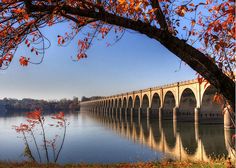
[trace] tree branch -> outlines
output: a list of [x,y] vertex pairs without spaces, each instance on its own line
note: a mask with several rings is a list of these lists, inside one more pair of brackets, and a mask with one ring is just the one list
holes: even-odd
[[[233,80],[232,80],[219,69],[216,64],[211,61],[207,56],[195,48],[176,37],[175,37],[170,33],[165,30],[162,30],[143,22],[139,20],[136,21],[131,19],[122,17],[114,14],[109,13],[104,10],[97,11],[97,12],[92,9],[82,9],[78,7],[76,8],[66,5],[65,5],[60,9],[71,15],[76,15],[76,16],[92,18],[98,20],[100,20],[109,24],[115,25],[134,30],[158,41],[169,50],[190,66],[190,67],[196,71],[212,84],[219,91],[220,91],[229,102],[232,108],[235,109],[235,84]],[[32,5],[31,8],[32,11],[41,12],[53,12],[56,6],[50,5]],[[161,21],[163,25],[160,27],[165,27],[163,21]],[[159,17],[160,21],[164,18]]]
[[154,9],[158,9],[154,12],[159,23],[161,28],[164,30],[168,30],[168,26],[166,21],[165,18],[164,14],[163,13],[158,0],[150,0],[151,4],[151,5],[153,8]]

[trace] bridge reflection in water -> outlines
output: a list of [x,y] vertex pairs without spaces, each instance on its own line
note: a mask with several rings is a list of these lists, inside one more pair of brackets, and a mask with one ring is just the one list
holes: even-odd
[[104,126],[112,130],[122,137],[127,138],[135,143],[139,143],[144,145],[156,151],[165,153],[169,157],[179,160],[208,161],[213,157],[230,157],[235,161],[235,150],[231,148],[233,144],[231,136],[234,132],[234,130],[225,129],[221,124],[215,125],[200,125],[188,122],[182,122],[174,124],[174,122],[165,120],[165,121],[160,120],[156,119],[145,120],[141,120],[137,117],[132,117],[125,115],[120,115],[106,116],[101,113],[88,112],[84,111],[87,114],[100,123]]

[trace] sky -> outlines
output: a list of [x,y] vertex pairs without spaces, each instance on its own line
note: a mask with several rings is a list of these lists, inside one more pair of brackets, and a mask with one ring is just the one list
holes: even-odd
[[69,30],[69,26],[65,24],[59,24],[42,30],[43,34],[48,37],[52,44],[46,52],[44,61],[39,65],[30,65],[26,67],[19,66],[19,56],[26,56],[30,53],[25,45],[19,47],[13,61],[8,69],[0,72],[0,98],[18,98],[16,99],[29,98],[51,100],[66,98],[70,99],[74,96],[81,98],[83,96],[89,97],[92,96],[106,96],[162,85],[196,78],[196,73],[188,66],[181,62],[179,58],[170,52],[158,42],[143,35],[128,30],[120,41],[113,46],[107,47],[106,43],[112,39],[112,34],[107,40],[99,41],[94,41],[92,47],[87,51],[88,58],[76,62],[72,61],[71,56],[75,56],[78,50],[77,37],[68,47],[61,47],[57,45],[57,35]]

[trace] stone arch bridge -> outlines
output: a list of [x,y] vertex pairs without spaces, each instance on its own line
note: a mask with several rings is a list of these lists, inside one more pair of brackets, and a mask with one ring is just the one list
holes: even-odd
[[100,114],[106,116],[123,116],[130,117],[131,119],[135,118],[142,119],[158,118],[161,120],[186,121],[198,123],[224,123],[224,127],[227,129],[231,127],[231,120],[229,111],[225,108],[223,110],[223,102],[220,103],[213,101],[215,95],[217,91],[213,86],[206,82],[199,83],[197,79],[193,80],[185,81],[171,84],[134,91],[100,98],[95,100],[84,101],[80,103],[81,107],[81,111],[87,111]]

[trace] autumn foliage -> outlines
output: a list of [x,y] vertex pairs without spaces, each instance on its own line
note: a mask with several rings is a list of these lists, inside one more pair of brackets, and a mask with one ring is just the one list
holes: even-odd
[[[62,144],[58,145],[59,135],[56,134],[53,139],[51,139],[47,138],[45,127],[46,125],[45,121],[45,117],[42,115],[42,111],[39,109],[34,110],[34,111],[27,113],[26,119],[26,123],[22,123],[18,126],[13,126],[13,127],[17,133],[21,134],[25,144],[25,148],[24,155],[30,159],[32,161],[41,163],[45,160],[47,163],[52,162],[57,162],[64,143],[66,133],[67,123],[63,112],[60,112],[52,116],[51,118],[57,122],[55,123],[46,123],[51,127],[65,128],[64,129],[61,143]],[[49,148],[52,148],[53,154],[53,156],[50,160],[49,152]],[[39,140],[40,135],[42,135],[42,141],[42,145],[39,145],[41,141],[41,140]],[[40,146],[44,146],[43,147],[44,152],[40,150]],[[36,148],[36,152],[32,149],[32,145]],[[36,133],[38,129],[42,130],[37,134]],[[43,159],[42,156],[46,156]],[[32,140],[33,144],[30,143]],[[57,150],[57,146],[59,147]]]
[[[40,31],[45,27],[66,22],[71,27],[64,32],[58,32],[57,40],[58,46],[67,46],[79,33],[81,38],[78,42],[78,51],[71,60],[77,61],[83,58],[87,58],[87,51],[95,41],[105,39],[109,34],[114,36],[113,40],[109,41],[108,46],[120,40],[128,28],[131,29],[156,40],[177,56],[218,89],[226,98],[234,109],[234,88],[235,54],[235,11],[235,0],[189,0],[185,1],[179,0],[85,0],[81,1],[75,0],[0,0],[0,66],[2,70],[8,68],[13,58],[18,47],[25,45],[32,54],[20,56],[20,65],[25,66],[32,64],[38,64],[42,62],[47,48],[52,46],[46,35]],[[40,61],[35,62],[34,56]]]

